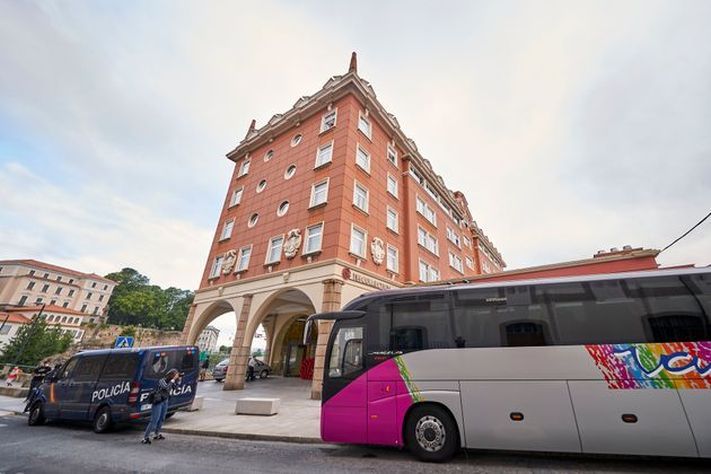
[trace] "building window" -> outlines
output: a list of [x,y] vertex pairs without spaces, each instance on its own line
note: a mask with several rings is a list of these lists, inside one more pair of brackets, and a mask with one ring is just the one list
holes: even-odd
[[425,282],[433,282],[439,280],[439,271],[435,267],[430,265],[424,261],[420,260],[419,263],[419,277],[420,281]]
[[92,296],[92,293],[90,292],[88,292],[86,298],[86,300],[90,300]]
[[390,162],[397,167],[398,167],[398,155],[397,151],[394,146],[388,144],[387,149],[387,158],[389,162]]
[[388,173],[387,180],[387,191],[393,196],[397,198],[398,196],[398,183],[395,177],[394,177],[389,174]]
[[370,139],[372,138],[372,128],[370,120],[362,113],[359,113],[358,128],[362,133]]
[[392,231],[397,233],[399,230],[398,213],[393,209],[388,207],[387,209],[386,224],[387,228]]
[[86,312],[87,306],[88,305],[84,304],[81,309],[81,311],[82,313]]
[[367,213],[368,211],[368,197],[369,193],[367,189],[361,185],[359,183],[355,182],[353,198],[353,204],[359,209]]
[[35,304],[41,304],[43,302],[43,298],[42,297],[38,297],[37,299],[36,297]]
[[461,273],[463,273],[464,269],[463,268],[463,263],[461,257],[458,256],[450,252],[449,253],[449,262],[450,266],[456,270]]
[[452,229],[448,226],[447,227],[447,237],[449,241],[453,243],[458,246],[457,247],[461,248],[461,243],[459,235]]
[[104,285],[103,289],[105,292],[108,288],[108,285]]
[[274,152],[273,150],[269,150],[265,153],[264,158],[264,162],[268,162],[269,161],[273,158],[274,154]]
[[73,295],[75,291],[74,289],[70,289],[68,295],[69,297],[73,296]]
[[472,258],[467,256],[466,258],[465,256],[465,262],[466,266],[470,269],[474,269],[474,262]]
[[30,276],[34,276],[35,274],[35,270],[30,270],[29,275]]
[[49,288],[49,284],[45,284],[45,286],[44,284],[41,290],[42,293],[46,293],[47,292]]
[[366,257],[366,252],[367,232],[355,226],[352,226],[351,231],[350,252],[355,255],[364,258]]
[[43,277],[45,279],[49,278],[49,273],[45,273]]
[[363,149],[359,144],[356,152],[356,164],[366,172],[370,173],[370,156],[367,151]]
[[335,127],[337,119],[337,108],[326,113],[322,117],[320,132],[324,132],[331,129],[331,128]]
[[277,208],[277,216],[281,217],[285,215],[289,210],[289,201],[282,201]]
[[18,302],[19,307],[20,306],[24,306],[26,302],[28,297],[25,295],[23,295]]
[[244,271],[248,269],[249,262],[251,255],[252,245],[241,248],[239,252],[238,261],[237,265],[236,272]]
[[465,245],[470,248],[471,248],[471,239],[470,239],[466,236],[462,236],[462,237],[464,244]]
[[70,302],[64,302],[62,306],[63,308],[67,308],[69,303]]
[[[57,276],[56,280],[57,282],[61,282],[62,278],[61,276]],[[1,270],[1,266],[0,268]]]
[[70,279],[69,282],[69,284],[73,284],[74,280],[75,279]]
[[99,300],[100,302],[103,301],[104,295],[99,295]]
[[62,287],[60,286],[59,288],[58,286],[56,290],[54,290],[54,294],[57,295],[61,295],[62,293]]
[[253,228],[257,223],[259,219],[259,214],[257,213],[253,213],[250,217],[248,222],[248,226],[249,228]]
[[398,249],[390,245],[387,245],[386,264],[386,268],[390,271],[395,273],[399,273],[399,264]]
[[209,278],[216,278],[220,276],[222,265],[224,258],[223,256],[217,256],[213,262],[213,263],[209,276]]
[[30,282],[29,282],[26,288],[26,290],[32,290],[34,287],[36,282],[32,281]]
[[436,227],[436,214],[435,210],[430,207],[426,202],[419,197],[417,197],[416,202],[417,212],[419,213],[433,225]]
[[96,288],[96,284],[97,286],[96,282],[92,282],[92,284],[91,288]]
[[56,304],[56,299],[52,299],[50,302],[51,307],[52,306]]
[[245,158],[241,164],[238,173],[238,177],[241,177],[247,175],[249,171],[250,165],[250,159],[246,158]]
[[304,244],[304,249],[303,254],[308,254],[316,252],[321,250],[322,243],[323,227],[323,222],[315,225],[307,227],[306,230],[306,234]]
[[95,315],[97,315],[99,311],[99,307],[98,306],[94,308],[93,313]]
[[435,255],[438,255],[438,245],[437,238],[432,235],[422,228],[418,226],[418,244],[425,248]]
[[284,175],[284,179],[287,180],[291,179],[295,174],[297,168],[295,164],[291,164],[285,171]]
[[269,245],[267,253],[267,259],[265,263],[270,264],[275,263],[280,261],[284,239],[282,235],[277,237],[272,237],[269,242]]
[[239,188],[234,190],[231,198],[230,205],[230,206],[234,206],[240,204],[244,190],[243,186]]
[[257,193],[261,193],[266,188],[267,184],[267,183],[266,179],[262,179],[258,184],[256,188],[256,191]]
[[235,223],[234,218],[230,220],[226,221],[223,226],[222,235],[221,233],[220,241],[228,239],[231,237],[232,231]]
[[332,161],[333,141],[328,143],[320,146],[317,151],[315,164],[315,168],[318,168]]
[[297,134],[292,138],[291,143],[291,147],[295,147],[301,143],[303,138],[303,135],[299,134]]
[[327,202],[328,196],[329,182],[328,178],[324,180],[313,185],[312,186],[310,202],[310,207],[318,206]]

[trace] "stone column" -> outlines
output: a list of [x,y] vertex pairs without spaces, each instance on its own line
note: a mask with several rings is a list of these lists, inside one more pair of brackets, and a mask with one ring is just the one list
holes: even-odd
[[[311,399],[321,399],[322,387],[325,363],[326,348],[331,330],[333,326],[333,321],[317,321],[318,336],[315,355],[314,368],[314,374],[312,382]],[[344,281],[333,279],[323,281],[324,287],[322,312],[336,311],[340,309],[341,305],[341,289]]]
[[193,303],[190,307],[185,323],[182,334],[182,338],[183,344],[189,344],[189,336],[192,326],[197,305]]
[[275,329],[276,322],[277,316],[275,315],[270,318],[269,324],[262,323],[265,332],[266,344],[264,354],[264,362],[269,365],[271,365],[270,356],[271,358],[271,350],[274,344],[273,340],[276,336],[274,329]]
[[237,325],[229,360],[229,364],[223,390],[240,390],[244,388],[246,370],[249,354],[250,346],[244,347],[245,332],[250,312],[253,294],[243,295],[243,304],[238,318]]

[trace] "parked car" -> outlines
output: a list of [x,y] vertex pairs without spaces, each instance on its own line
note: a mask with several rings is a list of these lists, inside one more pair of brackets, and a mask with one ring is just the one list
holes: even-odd
[[95,432],[100,433],[108,431],[114,423],[144,419],[151,416],[151,404],[147,399],[160,379],[171,369],[176,368],[181,375],[178,385],[171,393],[168,408],[169,417],[179,409],[191,405],[195,396],[199,368],[198,359],[199,349],[194,346],[164,346],[144,348],[99,350],[81,352],[72,357],[57,373],[46,379],[33,393],[29,405],[28,425],[42,425],[47,419],[60,420],[91,421]]
[[[216,364],[213,370],[213,377],[216,382],[222,382],[226,377],[229,361],[229,359],[225,359]],[[261,379],[265,379],[270,375],[272,371],[271,367],[267,364],[255,358],[256,363],[255,370],[255,375]]]

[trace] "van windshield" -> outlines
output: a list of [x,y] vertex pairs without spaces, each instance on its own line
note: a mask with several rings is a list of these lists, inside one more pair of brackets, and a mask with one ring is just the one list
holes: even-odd
[[167,351],[155,352],[150,355],[145,373],[145,377],[151,379],[158,379],[165,376],[169,370],[174,368],[181,372],[193,370],[197,365],[196,359],[198,353],[182,350]]

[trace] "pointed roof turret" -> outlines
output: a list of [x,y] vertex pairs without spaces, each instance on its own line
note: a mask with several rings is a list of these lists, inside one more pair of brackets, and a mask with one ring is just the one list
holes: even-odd
[[248,130],[246,136],[245,134],[245,139],[250,137],[251,134],[255,132],[256,128],[256,119],[252,119]]
[[354,51],[351,56],[349,67],[349,71],[347,72],[353,72],[357,74],[357,53]]

